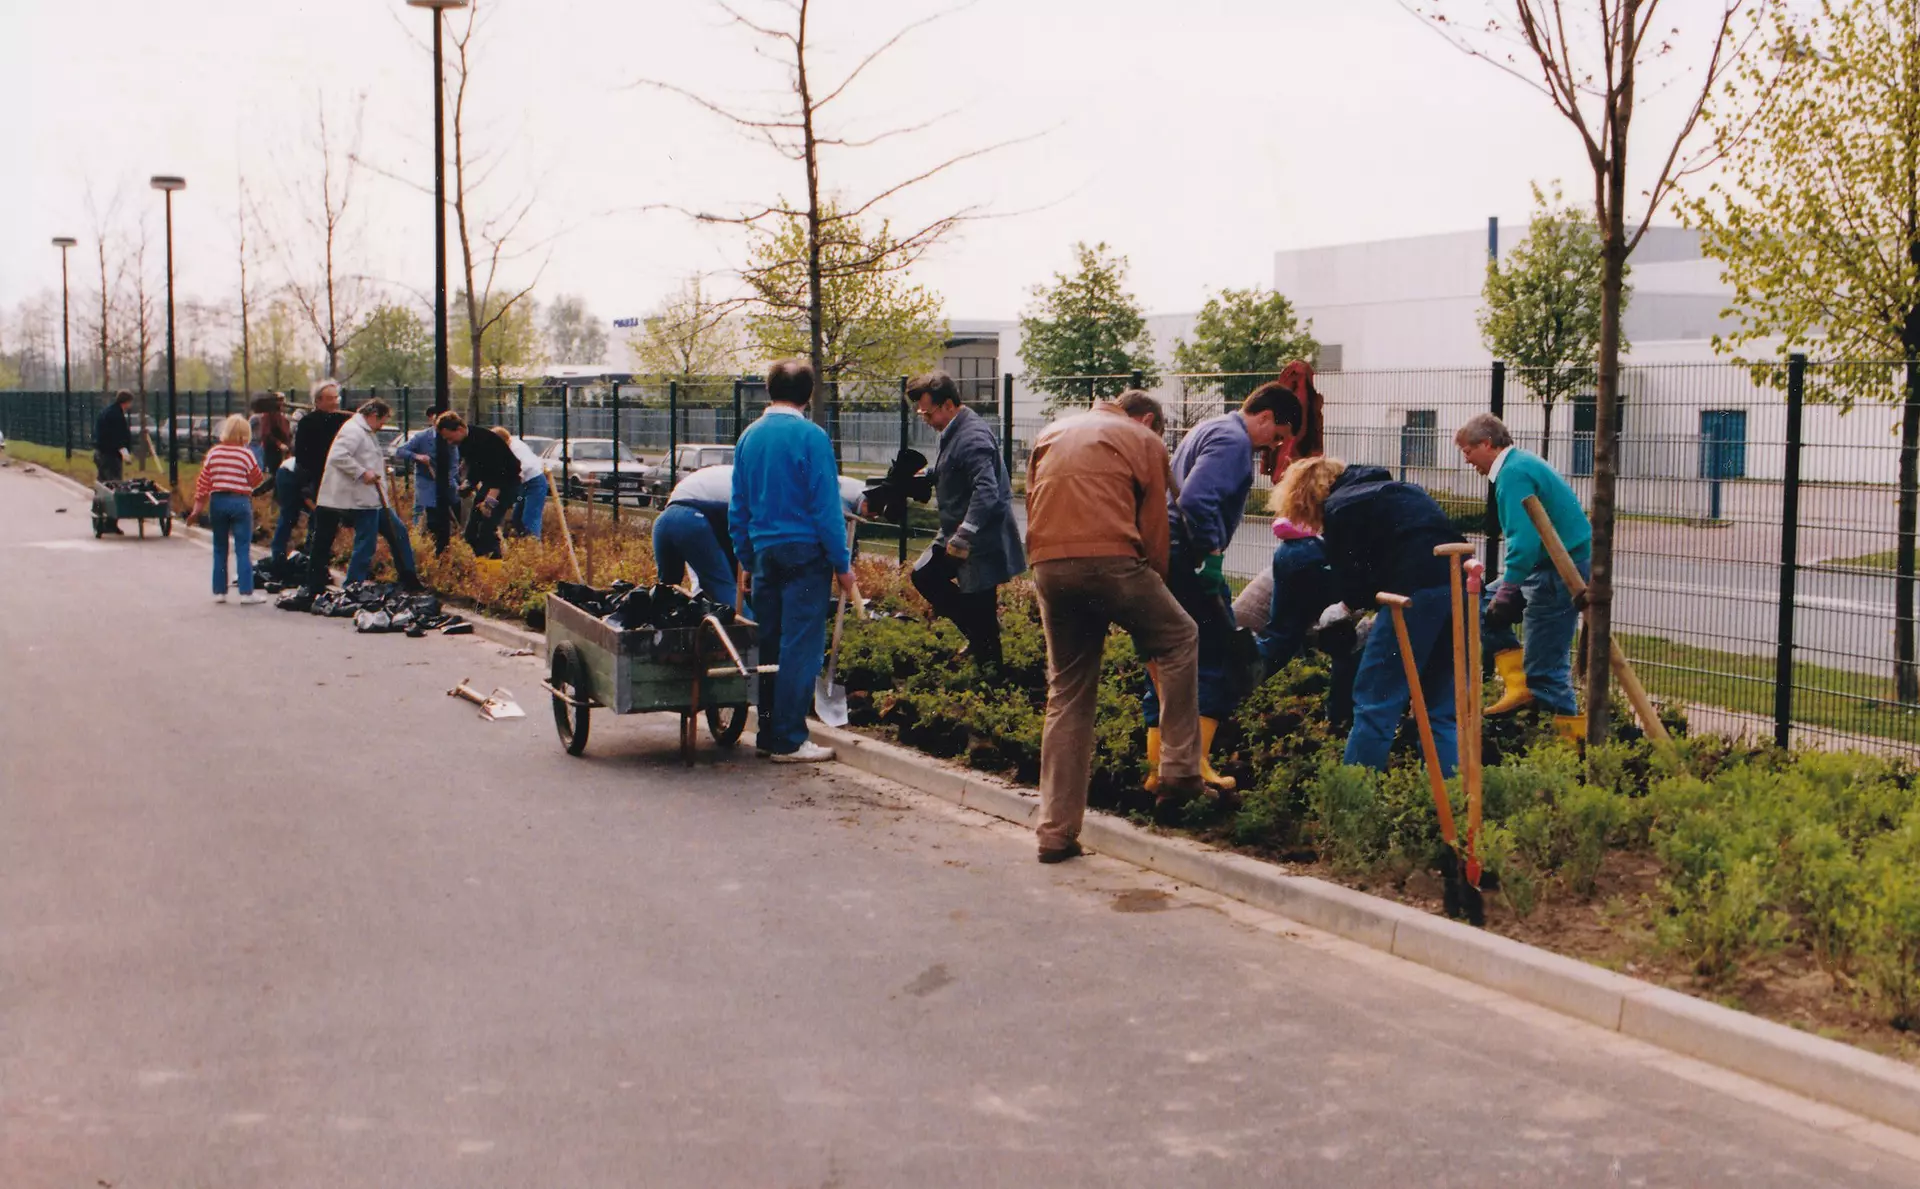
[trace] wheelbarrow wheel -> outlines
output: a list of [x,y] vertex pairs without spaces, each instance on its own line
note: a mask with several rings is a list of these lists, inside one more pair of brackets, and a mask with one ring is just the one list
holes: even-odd
[[728,706],[708,706],[705,711],[709,732],[715,743],[722,748],[731,748],[738,742],[746,726],[748,708],[744,703]]
[[584,668],[575,645],[562,643],[555,647],[550,662],[550,684],[555,692],[552,697],[553,714],[559,738],[568,754],[578,756],[582,754],[587,744],[590,724],[590,707],[586,705],[583,689]]

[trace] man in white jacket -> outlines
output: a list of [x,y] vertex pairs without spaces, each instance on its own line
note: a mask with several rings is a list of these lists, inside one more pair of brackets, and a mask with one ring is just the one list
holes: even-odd
[[376,434],[392,414],[389,405],[375,398],[363,404],[339,430],[329,450],[321,477],[314,516],[314,539],[310,547],[309,590],[318,592],[328,586],[330,557],[335,536],[342,524],[352,524],[356,534],[347,572],[347,583],[365,581],[369,575],[378,538],[386,538],[402,587],[412,590],[422,589],[406,528],[392,509],[386,486],[385,455]]

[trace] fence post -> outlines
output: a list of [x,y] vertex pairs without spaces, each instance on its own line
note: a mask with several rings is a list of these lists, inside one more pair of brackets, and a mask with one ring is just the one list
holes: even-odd
[[1129,376],[1129,387],[1136,389],[1144,388],[1144,375],[1143,371],[1139,369],[1134,369]]
[[[902,456],[910,447],[910,413],[906,398],[909,378],[904,376],[899,381],[900,400],[899,417],[899,446]],[[903,566],[907,563],[910,514],[907,501],[902,497],[900,506],[898,556],[898,563]]]
[[516,387],[516,435],[524,438],[526,426],[525,420],[526,414],[526,387],[524,383],[518,383]]
[[[1500,557],[1502,540],[1496,500],[1490,483],[1488,492],[1484,520],[1484,530],[1486,538],[1486,554],[1484,560],[1487,574],[1500,574]],[[1494,416],[1504,418],[1504,401],[1506,366],[1505,361],[1494,361],[1492,365],[1489,398],[1490,410]]]
[[668,392],[668,409],[669,415],[668,438],[668,490],[670,491],[677,483],[678,409],[678,381],[669,381]]
[[63,410],[65,453],[66,460],[70,462],[73,454],[73,431],[72,398],[70,387],[70,368],[69,368],[66,382],[66,386],[63,390]]
[[1014,376],[1010,373],[1003,373],[1001,398],[1002,444],[1003,459],[1010,481],[1013,474],[1013,461],[1014,415],[1013,400]]
[[617,525],[620,518],[620,457],[619,453],[622,441],[620,431],[620,384],[616,381],[611,384],[612,454],[612,497],[613,507],[612,518]]
[[1802,423],[1807,356],[1798,353],[1789,355],[1786,434],[1784,451],[1781,562],[1775,669],[1775,742],[1784,749],[1790,745],[1793,694],[1794,608],[1797,573],[1798,510],[1802,454]]
[[734,415],[733,432],[733,440],[737,445],[744,430],[744,392],[745,380],[736,377],[733,381],[733,411]]
[[838,381],[833,381],[828,386],[827,427],[832,445],[837,470],[843,459],[840,408],[840,386]]

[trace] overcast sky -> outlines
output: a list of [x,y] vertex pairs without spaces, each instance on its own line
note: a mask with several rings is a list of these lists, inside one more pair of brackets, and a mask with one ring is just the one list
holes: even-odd
[[[1586,198],[1591,184],[1573,132],[1533,90],[1457,51],[1390,0],[981,0],[908,37],[849,91],[835,125],[859,134],[955,112],[929,132],[827,157],[827,184],[859,199],[950,155],[1017,136],[1038,138],[958,168],[885,208],[899,223],[979,203],[998,217],[970,225],[920,266],[915,278],[944,294],[950,318],[1012,318],[1080,240],[1104,240],[1131,259],[1133,288],[1152,312],[1193,310],[1217,287],[1270,284],[1274,250],[1481,227],[1488,214],[1524,218],[1530,182],[1565,178],[1570,196]],[[284,185],[314,165],[314,117],[322,102],[343,125],[364,96],[363,156],[406,182],[363,172],[355,199],[357,267],[415,292],[431,286],[431,200],[407,184],[431,184],[431,87],[426,14],[395,0],[8,0],[0,5],[0,72],[13,99],[0,138],[9,184],[0,188],[0,308],[59,284],[53,234],[75,234],[91,250],[92,206],[150,219],[157,236],[161,197],[146,186],[151,173],[183,173],[190,188],[175,198],[177,275],[183,293],[230,301],[237,285],[234,238],[237,180],[243,172],[282,227],[293,213]],[[643,314],[682,277],[739,263],[739,239],[649,204],[718,211],[803,191],[799,168],[676,97],[632,85],[643,77],[671,81],[739,106],[777,102],[786,74],[704,0],[487,0],[469,135],[500,165],[475,205],[499,211],[518,195],[537,195],[522,272],[544,264],[540,293],[580,292],[603,317]],[[831,78],[938,0],[814,0],[817,69]],[[1676,23],[1698,25],[1719,0],[1668,0]],[[775,17],[779,9],[744,0],[749,12]]]

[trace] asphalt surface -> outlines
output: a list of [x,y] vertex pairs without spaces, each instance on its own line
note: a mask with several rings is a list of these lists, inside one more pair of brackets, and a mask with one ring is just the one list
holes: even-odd
[[[532,662],[473,639],[357,637],[345,623],[209,601],[207,550],[191,539],[92,542],[80,496],[16,469],[0,470],[0,1187],[316,1186],[1913,1186],[1920,1178],[1908,1138],[1098,858],[1042,868],[1025,833],[835,768],[799,772],[704,748],[694,769],[678,766],[671,718],[598,718],[586,758],[567,758],[554,740]],[[463,676],[518,692],[532,716],[490,725],[443,692]]]

